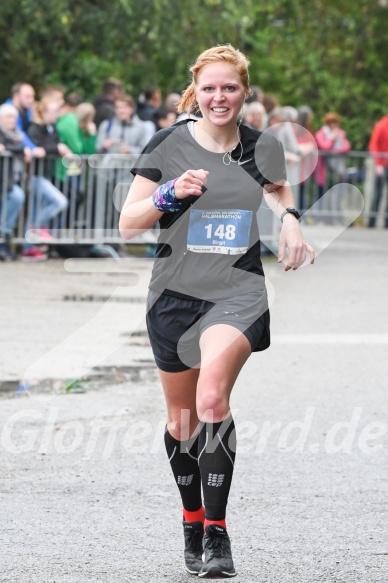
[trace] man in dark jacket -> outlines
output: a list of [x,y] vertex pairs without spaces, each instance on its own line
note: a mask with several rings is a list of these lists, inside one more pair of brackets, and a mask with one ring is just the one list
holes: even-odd
[[111,78],[104,81],[103,86],[103,92],[95,97],[94,102],[94,106],[96,110],[94,121],[98,129],[98,127],[103,121],[112,119],[115,114],[114,100],[124,93],[124,87],[122,82],[116,79]]
[[151,89],[147,89],[138,101],[137,114],[141,120],[146,121],[152,121],[155,125],[155,132],[156,130],[156,120],[157,112],[162,103],[162,98],[160,89],[157,86]]

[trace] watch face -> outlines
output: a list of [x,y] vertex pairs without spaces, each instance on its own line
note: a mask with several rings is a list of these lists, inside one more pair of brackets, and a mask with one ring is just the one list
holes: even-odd
[[300,215],[298,211],[295,208],[291,207],[287,207],[283,213],[282,212],[281,220],[283,223],[283,217],[288,213],[289,213],[295,216],[295,217],[299,222],[300,218]]
[[286,209],[289,213],[294,215],[298,220],[300,219],[300,215],[298,211],[294,208],[292,207],[290,207]]

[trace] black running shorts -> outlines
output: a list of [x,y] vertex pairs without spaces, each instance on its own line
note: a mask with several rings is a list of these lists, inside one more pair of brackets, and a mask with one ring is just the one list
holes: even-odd
[[265,350],[270,344],[270,317],[268,308],[266,292],[259,298],[250,294],[237,298],[230,298],[215,304],[209,301],[169,295],[168,291],[161,293],[155,290],[149,289],[147,300],[147,311],[146,320],[148,333],[156,364],[162,370],[168,372],[181,372],[198,366],[200,362],[200,354],[199,339],[204,330],[215,324],[229,324],[242,331],[251,344],[252,352]]

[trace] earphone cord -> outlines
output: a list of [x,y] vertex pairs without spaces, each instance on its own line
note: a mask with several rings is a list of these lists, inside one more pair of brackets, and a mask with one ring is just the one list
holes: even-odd
[[[241,133],[239,127],[241,125],[242,119],[241,117],[239,124],[238,122],[238,130],[237,128],[239,141],[238,143],[232,150],[225,152],[224,156],[223,157],[223,162],[225,165],[229,165],[233,162],[234,163],[239,163],[242,157],[243,153],[243,148],[241,140]],[[234,160],[232,157],[232,152],[236,149],[239,144],[240,144],[241,150],[240,156],[239,156],[238,160]],[[226,156],[228,161],[226,163],[225,159],[225,155]]]

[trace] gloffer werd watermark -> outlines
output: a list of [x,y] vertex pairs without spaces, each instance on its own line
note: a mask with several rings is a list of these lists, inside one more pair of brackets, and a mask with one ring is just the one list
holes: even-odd
[[[119,448],[130,454],[159,454],[164,448],[164,434],[166,430],[166,422],[163,418],[153,423],[147,420],[133,420],[133,413],[126,408],[116,410],[110,409],[104,410],[94,417],[82,420],[76,419],[68,421],[60,420],[60,407],[51,407],[44,412],[34,409],[23,409],[11,415],[3,425],[0,435],[0,448],[9,454],[20,455],[31,452],[43,454],[76,455],[86,460],[91,459],[108,460]],[[331,455],[338,453],[349,454],[356,450],[372,455],[386,446],[384,438],[387,433],[387,423],[378,419],[371,421],[368,413],[363,416],[363,407],[356,407],[349,411],[347,415],[333,422],[332,420],[325,425],[322,421],[317,421],[316,407],[307,407],[303,415],[294,420],[268,419],[262,418],[259,422],[246,419],[238,420],[238,410],[233,410],[237,441],[236,451],[238,455],[262,455],[269,451],[277,450],[286,454],[314,454],[323,453]],[[167,427],[173,432],[173,423]],[[181,413],[187,419],[187,411]]]

